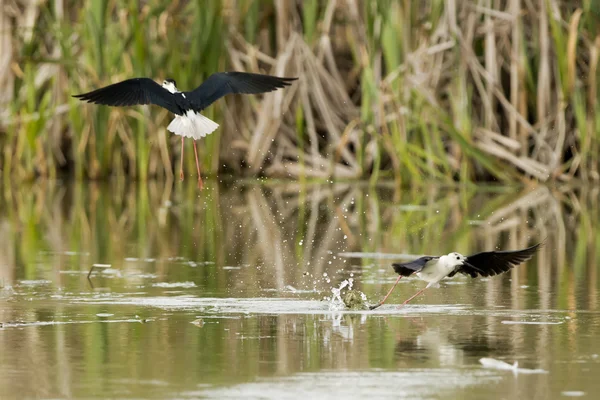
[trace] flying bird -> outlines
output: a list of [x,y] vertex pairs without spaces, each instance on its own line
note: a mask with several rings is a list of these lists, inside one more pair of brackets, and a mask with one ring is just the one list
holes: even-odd
[[184,137],[193,139],[198,177],[198,185],[201,190],[203,185],[197,153],[196,140],[208,135],[217,129],[220,125],[199,113],[220,98],[228,94],[257,94],[269,92],[288,86],[298,78],[291,78],[240,72],[223,72],[213,74],[197,88],[191,91],[183,92],[177,89],[175,79],[166,79],[161,85],[149,78],[133,78],[82,94],[74,95],[75,98],[92,103],[111,106],[128,106],[148,104],[153,104],[163,107],[176,115],[167,128],[171,132],[181,137],[181,154],[180,179],[184,180],[183,163]]
[[407,277],[415,274],[422,280],[429,282],[427,286],[405,301],[402,305],[406,304],[430,287],[439,287],[439,282],[446,277],[450,278],[459,273],[475,278],[479,276],[487,277],[501,274],[508,271],[517,265],[530,259],[543,243],[539,243],[525,249],[510,251],[495,251],[483,252],[468,256],[461,255],[460,253],[454,252],[441,256],[425,256],[409,262],[392,264],[393,269],[400,276],[381,302],[369,307],[372,310],[382,306],[402,277]]

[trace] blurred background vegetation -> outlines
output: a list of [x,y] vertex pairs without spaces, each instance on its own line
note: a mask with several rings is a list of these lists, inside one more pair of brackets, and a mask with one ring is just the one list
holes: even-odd
[[[204,171],[250,176],[284,177],[298,179],[393,179],[399,184],[417,183],[427,178],[444,182],[459,181],[598,180],[600,121],[598,94],[598,62],[600,47],[600,13],[597,1],[521,0],[440,0],[416,1],[321,0],[291,1],[281,0],[149,1],[103,0],[76,1],[0,0],[0,168],[6,181],[69,173],[80,179],[113,176],[141,179],[170,178],[179,154],[177,138],[165,131],[171,115],[157,107],[108,108],[82,105],[69,96],[131,77],[175,78],[182,89],[193,89],[214,71],[237,70],[300,77],[298,83],[287,89],[264,97],[229,97],[206,110],[206,115],[221,124],[221,129],[201,143]],[[193,158],[187,158],[187,171],[192,171]]]

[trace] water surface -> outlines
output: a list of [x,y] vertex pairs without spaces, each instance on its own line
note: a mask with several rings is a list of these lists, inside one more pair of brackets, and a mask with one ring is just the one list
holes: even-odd
[[[193,181],[173,186],[50,182],[14,187],[4,184],[0,205],[0,398],[307,398],[382,398],[445,399],[594,397],[600,386],[600,329],[596,191],[588,188],[454,188],[424,187],[401,190],[392,186],[267,184],[220,182],[198,194]],[[534,259],[504,276],[486,279],[458,277],[428,291],[403,309],[397,305],[425,285],[416,279],[402,280],[386,305],[372,312],[332,309],[326,297],[347,278],[373,302],[379,301],[396,279],[389,262],[427,254],[521,248],[546,238],[546,245]],[[484,356],[548,373],[530,374],[486,368],[478,360]]]

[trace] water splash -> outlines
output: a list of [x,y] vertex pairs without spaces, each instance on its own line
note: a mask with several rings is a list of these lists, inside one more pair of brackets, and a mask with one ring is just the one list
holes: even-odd
[[341,282],[339,287],[331,287],[332,296],[325,299],[329,301],[329,310],[336,311],[345,309],[345,305],[341,297],[342,290],[348,286],[351,289],[353,282],[353,278],[351,278]]
[[4,285],[2,281],[0,281],[0,299],[12,297],[15,293],[15,291],[11,285]]
[[[348,305],[346,303],[343,298],[343,294],[344,288],[346,293],[352,291],[354,279],[352,278],[348,278],[340,283],[339,287],[335,287],[331,288],[332,296],[330,297],[326,297],[325,300],[329,302],[329,311],[339,311],[347,309]],[[358,292],[363,302],[366,303],[367,297],[363,292]]]

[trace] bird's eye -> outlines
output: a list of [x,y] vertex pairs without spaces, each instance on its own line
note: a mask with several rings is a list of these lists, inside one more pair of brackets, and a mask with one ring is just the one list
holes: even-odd
[[460,257],[458,256],[455,257],[457,258],[455,259],[460,260]]

